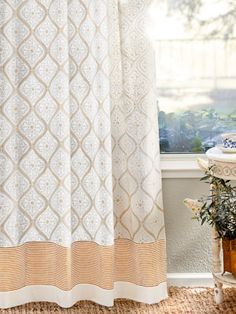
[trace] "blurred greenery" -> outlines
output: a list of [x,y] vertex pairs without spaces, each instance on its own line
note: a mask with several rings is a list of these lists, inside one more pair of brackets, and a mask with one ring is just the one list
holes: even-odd
[[228,132],[236,132],[236,110],[229,114],[225,114],[221,112],[217,112],[215,109],[207,108],[197,111],[190,111],[166,113],[160,110],[159,117],[160,141],[161,153],[203,153],[208,149],[215,146],[218,143],[220,143],[220,134]]
[[[160,139],[161,153],[201,153],[221,142],[220,134],[228,132],[236,132],[236,110],[235,99],[236,95],[233,89],[227,90],[218,90],[217,87],[211,91],[212,102],[217,108],[221,108],[222,111],[208,107],[198,110],[190,110],[167,113],[160,110],[159,117]],[[236,0],[212,0],[212,2],[201,0],[166,0],[168,4],[168,15],[179,15],[184,18],[186,29],[193,31],[193,37],[200,38],[205,40],[217,38],[221,40],[226,44],[228,39],[236,37]],[[202,14],[207,5],[212,7],[212,11],[207,14]],[[223,8],[221,13],[213,15],[215,9],[217,13],[219,8]],[[173,98],[171,94],[161,96],[165,97]],[[167,90],[170,94],[170,86],[167,86]],[[217,62],[224,62],[220,58]],[[228,110],[232,105],[232,112]],[[214,79],[219,78],[216,75]]]
[[235,36],[236,10],[236,0],[216,0],[212,1],[212,6],[223,3],[227,10],[224,10],[224,12],[216,16],[203,19],[199,14],[202,7],[206,4],[204,0],[170,0],[170,14],[178,12],[186,18],[186,27],[190,29],[190,27],[196,31],[196,35],[202,35],[205,37],[220,37],[225,39],[230,38]]

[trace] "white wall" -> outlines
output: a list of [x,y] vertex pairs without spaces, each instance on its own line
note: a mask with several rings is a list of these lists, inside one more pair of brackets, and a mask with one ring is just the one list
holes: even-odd
[[199,222],[191,219],[192,215],[191,211],[184,206],[183,199],[187,197],[196,198],[203,194],[208,194],[208,185],[199,181],[199,179],[189,179],[163,179],[163,191],[164,199],[165,219],[167,242],[168,273],[196,273],[201,272],[205,273],[211,271],[211,246],[210,229],[207,225],[202,227]]

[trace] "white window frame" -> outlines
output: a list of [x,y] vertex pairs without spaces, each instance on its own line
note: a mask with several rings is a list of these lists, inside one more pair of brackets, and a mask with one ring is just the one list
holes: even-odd
[[166,179],[177,178],[200,178],[203,176],[203,172],[199,168],[197,162],[197,158],[201,158],[206,160],[205,154],[161,154],[161,162],[162,178]]

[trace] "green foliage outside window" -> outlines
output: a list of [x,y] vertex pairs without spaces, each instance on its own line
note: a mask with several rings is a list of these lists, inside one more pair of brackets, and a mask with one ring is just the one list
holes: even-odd
[[230,131],[231,132],[236,130],[236,109],[229,114],[225,114],[222,112],[218,112],[213,109],[204,109],[197,111],[191,111],[166,113],[162,110],[159,114],[160,144],[162,153],[176,152],[177,153],[203,153],[208,149],[215,146],[220,139],[220,134]]

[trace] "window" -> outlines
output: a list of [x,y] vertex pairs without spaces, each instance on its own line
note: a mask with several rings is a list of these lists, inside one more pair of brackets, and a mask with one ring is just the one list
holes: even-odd
[[154,10],[155,14],[155,37],[157,70],[157,79],[159,114],[160,142],[162,153],[201,153],[214,146],[220,141],[220,134],[230,131],[236,132],[236,14],[236,1],[228,0],[160,0]]

